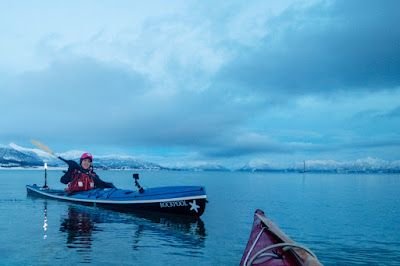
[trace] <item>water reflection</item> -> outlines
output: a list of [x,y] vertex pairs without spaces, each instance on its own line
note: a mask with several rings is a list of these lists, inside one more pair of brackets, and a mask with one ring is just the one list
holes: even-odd
[[95,223],[97,222],[93,218],[89,213],[82,212],[74,208],[69,207],[68,210],[68,218],[62,219],[60,227],[60,232],[66,232],[68,236],[67,237],[67,248],[75,248],[79,247],[85,249],[90,249],[92,240],[92,233],[97,230],[98,231],[102,231],[96,228]]
[[[199,218],[170,215],[162,215],[158,213],[139,212],[134,214],[120,213],[93,207],[69,204],[66,215],[61,213],[61,217],[59,231],[66,235],[66,247],[70,249],[75,249],[83,263],[92,262],[93,250],[97,250],[99,246],[106,244],[115,246],[128,244],[131,248],[131,252],[145,252],[150,246],[154,247],[169,246],[178,253],[183,249],[187,249],[201,251],[205,246],[206,231],[203,221]],[[46,233],[47,224],[53,221],[47,221],[47,202],[45,199],[44,204],[44,210],[45,216],[43,229]]]
[[67,233],[67,237],[66,246],[69,248],[76,248],[76,251],[83,255],[83,262],[87,262],[91,261],[91,250],[93,238],[92,235],[94,231],[101,231],[95,224],[95,220],[91,217],[90,213],[85,213],[73,208],[68,208],[68,214],[67,218],[61,220],[59,232],[63,232]]
[[200,242],[204,242],[204,238],[206,234],[204,222],[200,218],[194,217],[187,217],[183,216],[154,213],[140,212],[142,213],[136,213],[133,217],[144,219],[142,220],[152,222],[148,224],[152,226],[154,230],[158,227],[154,225],[159,225],[164,229],[168,229],[173,231],[180,232],[187,236],[190,236],[196,239],[200,240]]
[[48,224],[47,223],[47,202],[45,202],[44,207],[44,219],[43,226],[44,234],[43,239],[46,239],[47,238],[47,234],[46,233]]

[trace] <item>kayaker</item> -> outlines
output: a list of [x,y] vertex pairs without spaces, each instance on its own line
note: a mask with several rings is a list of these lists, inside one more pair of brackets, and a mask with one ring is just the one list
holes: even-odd
[[89,153],[84,153],[80,159],[80,166],[75,161],[71,160],[66,161],[69,166],[67,172],[61,177],[60,181],[64,184],[68,184],[68,188],[66,190],[69,192],[73,192],[89,190],[96,188],[116,188],[112,183],[102,181],[97,174],[93,171],[93,167],[91,166],[93,159],[92,155]]

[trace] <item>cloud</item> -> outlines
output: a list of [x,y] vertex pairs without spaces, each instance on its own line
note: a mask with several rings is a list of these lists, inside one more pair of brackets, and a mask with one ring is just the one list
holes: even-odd
[[268,21],[265,26],[265,30],[269,32],[257,45],[251,48],[244,47],[240,55],[222,68],[218,76],[219,84],[225,84],[235,89],[251,90],[255,93],[277,98],[282,93],[289,97],[297,95],[324,94],[347,90],[377,90],[397,88],[400,84],[400,27],[400,17],[396,14],[400,13],[400,6],[397,1],[387,1],[380,3],[369,1],[352,2],[344,1],[327,2],[323,1],[311,6],[304,7],[294,6],[288,9],[279,16]]
[[11,114],[2,120],[8,126],[1,132],[2,136],[17,136],[29,138],[68,139],[70,143],[103,144],[116,144],[129,146],[170,147],[196,147],[211,144],[244,122],[253,108],[249,105],[232,103],[221,91],[208,91],[200,92],[184,90],[164,94],[150,78],[123,65],[112,65],[89,58],[77,58],[66,61],[56,61],[43,71],[25,73],[3,81],[3,89],[0,112]]
[[80,58],[62,62],[55,62],[49,67],[42,71],[24,73],[10,78],[2,83],[1,112],[10,114],[3,121],[8,125],[3,134],[25,135],[29,133],[37,136],[41,133],[74,139],[84,135],[94,135],[93,133],[102,128],[108,128],[104,126],[105,121],[119,121],[124,109],[131,104],[137,94],[143,94],[149,86],[147,78],[135,72],[129,72],[119,66],[105,65],[88,58]]
[[290,143],[280,142],[271,138],[266,135],[262,135],[254,133],[245,133],[240,135],[232,135],[228,140],[222,141],[212,147],[206,147],[203,152],[209,156],[224,157],[230,157],[250,155],[261,154],[293,153],[297,150],[309,149],[312,145],[311,143]]
[[400,118],[400,106],[397,107],[384,115],[385,117],[392,118]]
[[[351,152],[356,152],[361,155],[367,152],[372,152],[380,154],[381,157],[384,153],[379,153],[379,150],[387,149],[387,153],[391,149],[398,149],[400,146],[400,142],[396,139],[375,139],[368,141],[360,142],[360,140],[355,140],[354,142],[338,143],[317,143],[295,142],[286,142],[270,140],[257,141],[247,136],[245,141],[240,139],[243,137],[238,137],[232,145],[228,145],[224,147],[218,146],[203,151],[207,156],[218,157],[245,157],[250,155],[251,157],[260,156],[266,158],[273,158],[277,155],[299,155],[301,154],[309,158],[322,158],[328,155],[336,157],[338,155],[344,158]],[[390,152],[391,156],[393,155],[391,150]]]

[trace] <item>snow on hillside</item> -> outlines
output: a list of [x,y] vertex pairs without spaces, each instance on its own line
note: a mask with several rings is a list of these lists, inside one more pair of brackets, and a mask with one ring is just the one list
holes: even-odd
[[158,170],[165,169],[165,168],[155,163],[145,161],[131,156],[126,156],[111,155],[107,156],[95,156],[94,166],[103,167],[103,168],[126,169],[149,169]]
[[14,148],[10,146],[6,146],[2,145],[0,148],[0,167],[9,167],[24,166],[24,167],[37,165],[41,163],[41,159],[34,152],[28,151],[21,149],[14,149]]
[[86,153],[84,151],[74,150],[70,150],[72,151],[68,151],[63,153],[57,154],[58,155],[63,158],[69,160],[79,160],[82,155],[82,154]]
[[196,171],[231,171],[230,169],[226,167],[219,163],[215,162],[199,161],[188,162],[184,161],[186,162],[178,162],[167,164],[166,165],[168,168],[176,170],[182,170],[187,171],[191,170]]
[[250,161],[245,165],[241,168],[237,170],[242,171],[258,171],[256,170],[263,171],[268,171],[266,170],[273,171],[277,171],[286,169],[291,168],[293,168],[293,166],[286,165],[282,163],[272,162],[266,160],[260,159],[254,159]]
[[[400,172],[400,161],[386,161],[378,158],[366,157],[368,158],[359,159],[352,161],[346,161],[342,162],[333,160],[309,160],[305,161],[305,165],[306,171],[310,172],[315,171],[338,172]],[[297,162],[291,165],[285,165],[281,163],[274,163],[263,160],[256,159],[251,161],[238,170],[243,171],[302,171],[304,168],[304,162]]]
[[13,143],[11,143],[7,146],[15,150],[27,155],[31,155],[35,154],[43,163],[50,163],[58,161],[59,160],[55,158],[51,155],[49,154],[48,153],[36,148],[32,149],[22,147],[17,145]]

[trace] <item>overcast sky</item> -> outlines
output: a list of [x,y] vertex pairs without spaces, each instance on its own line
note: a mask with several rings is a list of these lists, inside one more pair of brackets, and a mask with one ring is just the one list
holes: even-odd
[[114,154],[130,155],[158,162],[203,161],[229,163],[245,163],[252,160],[262,160],[274,162],[293,162],[307,160],[352,160],[369,156],[386,160],[400,160],[400,1],[307,1],[280,1],[102,1],[68,1],[64,4],[52,1],[1,1],[0,6],[0,111],[1,121],[0,144],[16,143],[21,146],[33,148],[28,140],[36,139],[46,144],[56,152],[83,150],[99,155]]

